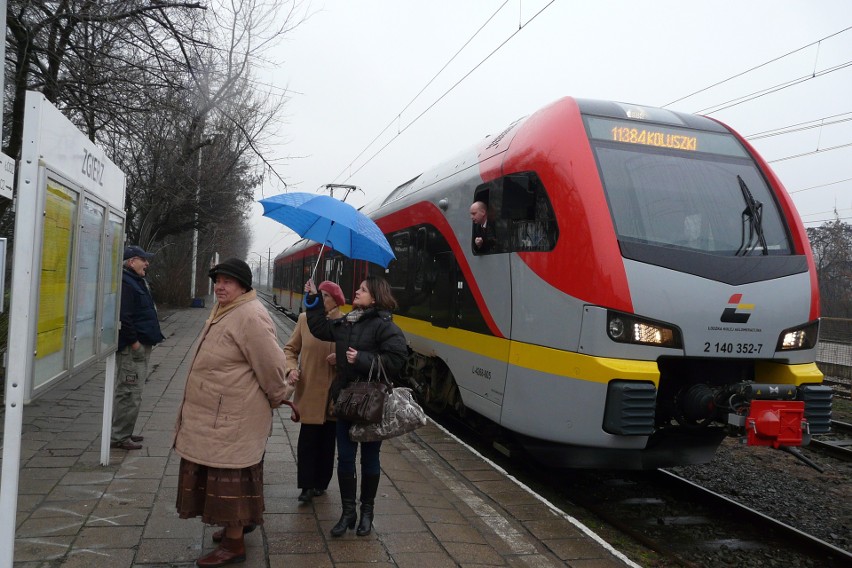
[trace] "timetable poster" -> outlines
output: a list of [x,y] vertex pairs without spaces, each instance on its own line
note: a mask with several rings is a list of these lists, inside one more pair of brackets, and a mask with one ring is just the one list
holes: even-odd
[[104,288],[101,345],[101,350],[106,351],[117,346],[118,334],[118,301],[122,275],[121,264],[122,266],[123,248],[124,220],[117,214],[110,212],[106,228],[106,234],[105,238],[107,249],[104,255]]
[[83,205],[79,244],[80,251],[78,265],[75,321],[73,366],[80,364],[96,354],[96,335],[99,274],[102,250],[102,237],[104,229],[105,213],[104,206],[86,197]]
[[74,229],[79,197],[77,193],[53,180],[48,178],[46,192],[41,262],[34,376],[34,387],[38,388],[68,369],[66,349],[71,287],[71,265],[74,240]]

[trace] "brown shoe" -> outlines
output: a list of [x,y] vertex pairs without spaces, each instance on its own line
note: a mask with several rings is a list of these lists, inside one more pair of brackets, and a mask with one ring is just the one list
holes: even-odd
[[245,551],[244,541],[242,537],[238,539],[232,539],[225,537],[217,548],[207,555],[196,560],[196,565],[201,568],[214,568],[230,564],[244,562],[246,558]]
[[111,443],[111,447],[120,449],[129,450],[138,450],[142,448],[142,445],[134,442],[129,439],[122,442],[115,442]]
[[144,436],[140,435],[131,435],[130,438],[133,442],[140,442],[144,440]]
[[[224,536],[225,530],[224,528],[216,531],[212,534],[212,541],[217,543],[221,542]],[[255,530],[256,526],[255,524],[251,524],[243,527],[243,535],[250,533]]]

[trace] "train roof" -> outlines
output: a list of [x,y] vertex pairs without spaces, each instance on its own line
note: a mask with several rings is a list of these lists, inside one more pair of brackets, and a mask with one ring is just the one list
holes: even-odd
[[[486,136],[475,145],[476,152],[471,152],[470,148],[408,180],[382,196],[373,200],[363,208],[363,212],[368,215],[377,211],[393,209],[393,204],[463,169],[476,165],[482,160],[507,149],[511,140],[522,124],[536,113],[545,111],[553,106],[562,105],[573,101],[578,107],[581,114],[620,119],[640,119],[663,124],[721,133],[728,133],[725,127],[717,121],[704,116],[685,113],[655,107],[605,100],[565,97],[537,110],[535,113],[519,118],[500,130]],[[499,152],[482,152],[497,145],[501,147]],[[505,138],[506,144],[499,144]],[[478,156],[473,161],[471,156]]]
[[627,118],[648,120],[654,122],[722,133],[729,133],[719,122],[704,116],[679,112],[661,108],[611,101],[588,99],[575,99],[582,114],[621,119]]

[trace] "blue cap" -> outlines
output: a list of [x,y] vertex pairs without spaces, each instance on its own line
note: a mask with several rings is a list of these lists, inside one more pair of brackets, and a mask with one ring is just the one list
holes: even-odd
[[125,248],[124,253],[123,260],[127,260],[134,257],[137,257],[145,259],[149,259],[154,256],[154,253],[147,252],[140,247],[136,245],[130,245]]

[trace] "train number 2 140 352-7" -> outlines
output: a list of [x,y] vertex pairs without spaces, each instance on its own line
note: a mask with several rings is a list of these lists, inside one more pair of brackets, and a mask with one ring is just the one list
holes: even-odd
[[762,344],[744,343],[718,342],[714,343],[708,342],[704,342],[704,352],[711,353],[744,354],[757,354],[761,352],[762,348]]

